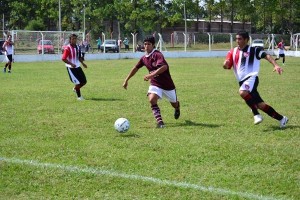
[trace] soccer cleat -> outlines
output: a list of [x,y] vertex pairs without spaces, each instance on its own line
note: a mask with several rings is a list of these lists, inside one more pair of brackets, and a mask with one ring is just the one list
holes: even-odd
[[165,128],[165,126],[163,122],[161,121],[157,124],[156,128]]
[[77,100],[81,101],[85,99],[81,96],[82,97],[78,97]]
[[6,68],[3,68],[3,73],[6,73]]
[[174,116],[175,119],[178,119],[180,116],[180,109],[175,109]]
[[8,73],[11,73],[10,69],[9,71],[8,69]]
[[256,125],[262,122],[263,121],[263,117],[259,114],[257,115],[255,115],[254,118],[254,124]]
[[180,117],[180,105],[178,101],[178,108],[175,109],[174,114],[174,118],[177,119]]
[[289,119],[285,116],[283,116],[283,117],[280,121],[280,128],[284,128],[288,122]]

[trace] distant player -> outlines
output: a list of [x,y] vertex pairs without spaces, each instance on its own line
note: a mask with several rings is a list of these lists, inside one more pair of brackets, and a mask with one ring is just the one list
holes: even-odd
[[3,71],[5,73],[7,69],[8,66],[8,73],[11,73],[12,65],[13,57],[12,59],[13,53],[13,48],[14,42],[12,40],[12,36],[10,35],[8,35],[7,39],[4,43],[2,47],[7,58],[7,63],[6,63],[4,68]]
[[71,81],[76,85],[73,89],[74,92],[76,92],[78,101],[79,100],[84,100],[82,96],[81,97],[81,93],[80,89],[87,83],[86,77],[81,67],[80,66],[80,62],[83,66],[83,67],[87,68],[87,66],[83,61],[83,60],[79,45],[77,45],[77,35],[75,34],[71,34],[69,38],[69,44],[65,47],[64,52],[62,56],[62,61],[66,63],[67,70]]
[[238,46],[228,52],[226,59],[223,64],[223,69],[229,69],[233,68],[235,76],[239,82],[239,92],[240,96],[244,99],[246,103],[251,109],[253,113],[254,117],[254,124],[260,124],[263,120],[262,116],[259,114],[258,109],[259,109],[280,122],[280,128],[285,127],[288,121],[288,118],[278,113],[269,105],[264,102],[259,93],[257,89],[258,88],[259,80],[258,76],[260,68],[260,59],[265,59],[271,63],[274,67],[274,71],[275,71],[279,74],[281,74],[283,70],[278,65],[274,59],[260,48],[248,46],[249,36],[248,32],[241,31],[236,34],[236,41]]
[[164,57],[162,53],[155,49],[155,39],[153,36],[149,36],[144,39],[145,54],[139,61],[131,70],[123,83],[123,88],[127,89],[129,79],[135,75],[138,70],[144,66],[148,69],[149,73],[144,76],[144,81],[150,81],[150,85],[148,90],[148,94],[147,94],[149,102],[150,102],[152,111],[157,123],[157,128],[164,128],[164,123],[161,114],[159,106],[157,104],[159,98],[160,100],[163,96],[168,99],[171,104],[175,110],[174,114],[174,118],[178,119],[180,115],[180,107],[178,99],[177,101],[177,96],[174,83],[170,75],[169,66]]
[[278,46],[278,55],[276,59],[274,60],[279,60],[281,56],[283,59],[283,66],[285,62],[285,51],[287,51],[287,49],[285,47],[284,39],[281,39],[281,43],[280,41],[277,46]]

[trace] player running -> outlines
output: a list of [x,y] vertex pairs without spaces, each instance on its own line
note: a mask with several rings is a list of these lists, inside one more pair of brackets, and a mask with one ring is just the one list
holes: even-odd
[[159,98],[160,100],[163,96],[167,98],[175,110],[174,114],[174,118],[178,119],[180,115],[180,107],[178,99],[177,101],[177,96],[174,83],[170,75],[169,66],[164,57],[162,53],[155,49],[155,39],[153,36],[149,36],[144,39],[145,54],[139,61],[131,70],[123,83],[123,88],[127,89],[129,79],[135,75],[138,70],[144,66],[146,66],[149,72],[150,73],[144,76],[144,81],[150,81],[150,85],[148,91],[148,98],[151,105],[152,111],[157,123],[157,128],[164,128],[165,125],[162,118],[159,106],[157,104]]
[[223,69],[231,69],[233,66],[234,73],[238,81],[240,86],[239,90],[240,96],[244,99],[246,103],[251,109],[253,113],[254,117],[254,124],[260,124],[263,120],[262,116],[259,114],[258,109],[259,109],[266,113],[271,117],[279,121],[280,123],[280,128],[285,127],[288,121],[288,118],[278,113],[270,106],[264,102],[259,93],[257,89],[259,82],[258,76],[260,68],[260,59],[264,58],[270,62],[274,66],[274,70],[280,75],[283,71],[272,57],[260,48],[252,47],[248,46],[249,36],[248,32],[241,31],[236,34],[236,41],[238,46],[228,52],[226,59],[223,64]]
[[71,34],[69,38],[70,43],[65,47],[64,52],[62,56],[62,61],[66,63],[67,70],[71,81],[76,85],[73,89],[74,92],[76,92],[78,101],[79,100],[83,100],[85,99],[81,96],[81,92],[80,90],[87,82],[86,77],[81,67],[80,66],[80,62],[83,66],[83,67],[87,68],[87,66],[83,61],[83,57],[82,57],[79,45],[77,45],[77,35],[75,34]]

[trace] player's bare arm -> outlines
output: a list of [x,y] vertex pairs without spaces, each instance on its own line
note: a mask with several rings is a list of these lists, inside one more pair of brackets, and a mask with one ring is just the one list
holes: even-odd
[[82,67],[87,68],[87,66],[83,61],[81,57],[80,59],[80,63],[84,66]]
[[223,64],[223,68],[226,69],[230,69],[230,61],[229,60],[225,60]]
[[275,71],[279,74],[282,74],[283,70],[269,54],[267,54],[265,58],[267,60],[271,63],[274,67],[273,71]]
[[144,80],[147,81],[150,79],[155,77],[162,73],[168,69],[168,66],[167,65],[163,65],[163,66],[156,70],[151,72],[151,73],[148,74],[144,76]]
[[77,66],[76,65],[70,62],[66,59],[62,59],[64,63],[65,62],[67,64],[71,65],[73,68]]
[[139,69],[135,67],[133,67],[126,78],[123,84],[123,88],[126,89],[127,89],[129,79],[133,76],[135,75],[135,74]]

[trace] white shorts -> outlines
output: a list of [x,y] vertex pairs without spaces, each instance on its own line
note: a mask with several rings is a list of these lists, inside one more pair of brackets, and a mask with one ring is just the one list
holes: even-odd
[[241,92],[241,90],[245,90],[251,92],[253,89],[255,83],[256,77],[257,76],[251,76],[251,77],[244,81],[242,85],[241,85],[239,89]]
[[164,90],[156,86],[154,86],[150,85],[148,90],[148,94],[151,93],[153,93],[159,96],[159,99],[162,99],[163,97],[167,98],[169,102],[174,103],[178,102],[177,101],[177,97],[175,88],[174,90]]

